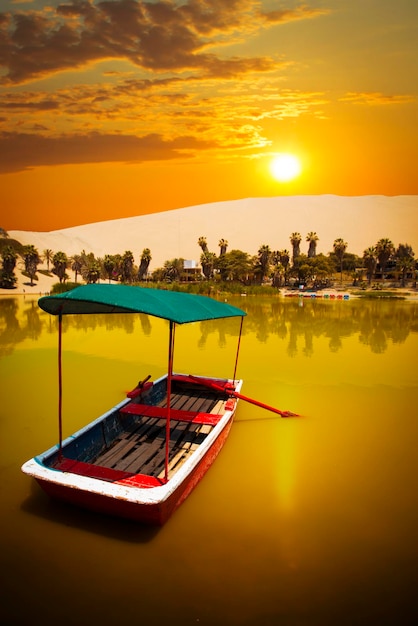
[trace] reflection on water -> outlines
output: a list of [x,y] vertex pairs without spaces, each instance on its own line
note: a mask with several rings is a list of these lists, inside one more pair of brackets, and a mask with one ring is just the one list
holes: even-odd
[[[288,356],[295,356],[301,352],[306,356],[311,356],[315,348],[315,340],[321,337],[327,338],[330,351],[336,352],[342,348],[344,338],[354,335],[374,352],[381,353],[386,350],[389,342],[404,343],[410,332],[418,332],[418,304],[412,302],[355,300],[349,301],[324,301],[316,299],[298,299],[261,298],[256,300],[236,301],[238,305],[249,313],[244,325],[244,334],[254,334],[258,341],[265,343],[273,336],[286,340]],[[55,333],[55,327],[51,328],[51,317],[38,308],[36,299],[28,299],[20,309],[17,298],[0,298],[0,354],[8,354],[14,345],[28,339],[38,339],[43,331]],[[70,316],[65,319],[64,332],[74,329],[90,332],[102,329],[109,331],[122,328],[126,334],[132,334],[135,330],[135,323],[138,318],[143,336],[152,335],[152,321],[148,315],[113,315],[100,315]],[[237,335],[237,325],[231,320],[213,320],[200,325],[200,337],[197,344],[200,349],[204,348],[210,335],[217,334],[219,347],[225,347],[227,334]],[[298,348],[299,340],[303,340],[303,349]]]
[[[17,625],[58,619],[65,626],[75,621],[110,624],[255,626],[323,626],[373,624],[381,626],[413,623],[417,616],[414,601],[418,564],[416,476],[418,471],[416,410],[418,383],[416,356],[418,349],[417,303],[396,301],[329,301],[270,298],[231,298],[229,302],[247,310],[238,373],[244,380],[243,393],[270,404],[303,414],[304,419],[283,419],[244,402],[239,403],[236,421],[224,450],[203,481],[163,529],[150,531],[50,502],[20,470],[21,463],[57,442],[56,320],[39,309],[34,298],[0,298],[0,404],[1,540],[4,580],[2,587],[2,623]],[[145,316],[72,316],[64,319],[64,428],[66,436],[121,400],[125,392],[149,373],[155,378],[166,370],[168,333],[166,322]],[[176,371],[215,375],[232,374],[239,327],[238,319],[180,326],[176,330]],[[401,620],[409,609],[411,621]]]
[[368,345],[373,352],[380,353],[386,350],[388,342],[403,343],[411,332],[418,332],[418,304],[412,302],[392,301],[370,301],[357,299],[349,301],[325,301],[314,299],[293,298],[284,300],[271,298],[257,303],[250,303],[246,308],[250,315],[245,325],[245,331],[254,333],[259,341],[266,342],[274,335],[287,340],[287,351],[290,356],[295,356],[298,352],[298,341],[303,340],[303,354],[308,357],[314,352],[316,339],[322,337],[327,338],[330,351],[336,352],[342,348],[344,338],[356,335],[361,343]]

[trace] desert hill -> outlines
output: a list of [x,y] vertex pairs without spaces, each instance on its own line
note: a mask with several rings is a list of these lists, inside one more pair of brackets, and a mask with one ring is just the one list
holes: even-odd
[[368,196],[352,197],[329,195],[312,196],[287,196],[260,198],[251,198],[200,205],[158,213],[101,222],[48,232],[9,231],[9,236],[25,244],[34,244],[40,254],[48,248],[56,252],[60,250],[69,255],[77,254],[84,250],[101,257],[107,254],[123,253],[131,249],[138,264],[143,248],[150,248],[152,257],[150,270],[162,266],[165,260],[179,257],[199,261],[201,250],[197,243],[200,236],[206,237],[210,252],[219,253],[218,241],[222,238],[228,241],[228,250],[239,249],[255,255],[261,245],[268,244],[272,250],[285,249],[291,250],[290,238],[291,232],[299,232],[302,236],[301,251],[306,253],[308,245],[305,240],[307,232],[315,231],[319,237],[317,252],[326,254],[332,250],[334,240],[341,237],[348,243],[347,251],[361,255],[365,249],[385,237],[391,239],[396,246],[400,243],[409,243],[418,256],[418,196]]

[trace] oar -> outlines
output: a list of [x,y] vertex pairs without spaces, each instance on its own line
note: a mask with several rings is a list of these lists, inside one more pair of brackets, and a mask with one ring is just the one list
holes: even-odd
[[279,414],[282,418],[291,417],[301,417],[297,414],[293,413],[289,411],[283,411],[254,399],[239,393],[234,390],[231,386],[227,385],[223,387],[213,382],[206,379],[202,379],[189,375],[190,378],[194,381],[214,389],[218,391],[224,392],[234,397],[255,405],[264,409]]
[[145,378],[141,381],[139,381],[135,388],[127,393],[127,397],[131,398],[131,399],[136,397],[139,395],[149,387],[151,387],[153,383],[148,383],[148,385],[146,385],[147,381],[151,378],[151,374]]

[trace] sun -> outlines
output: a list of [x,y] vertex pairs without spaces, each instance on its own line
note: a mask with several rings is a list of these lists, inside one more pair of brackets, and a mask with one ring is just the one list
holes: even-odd
[[299,159],[295,155],[289,154],[281,154],[274,157],[270,163],[270,170],[273,177],[280,182],[289,182],[301,174],[301,164]]

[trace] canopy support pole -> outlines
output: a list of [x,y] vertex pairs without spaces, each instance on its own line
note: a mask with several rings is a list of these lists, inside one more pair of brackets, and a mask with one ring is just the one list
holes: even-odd
[[237,369],[238,361],[240,346],[241,338],[242,334],[243,322],[244,318],[242,315],[241,319],[239,335],[237,348],[235,364],[233,378],[233,380],[236,380],[236,373]]
[[171,398],[171,389],[173,368],[174,352],[175,327],[175,323],[170,320],[169,345],[168,370],[167,383],[167,410],[166,431],[165,454],[165,481],[168,482],[169,449],[170,435],[170,420]]
[[58,410],[59,432],[59,459],[62,460],[62,315],[60,312],[58,319]]

